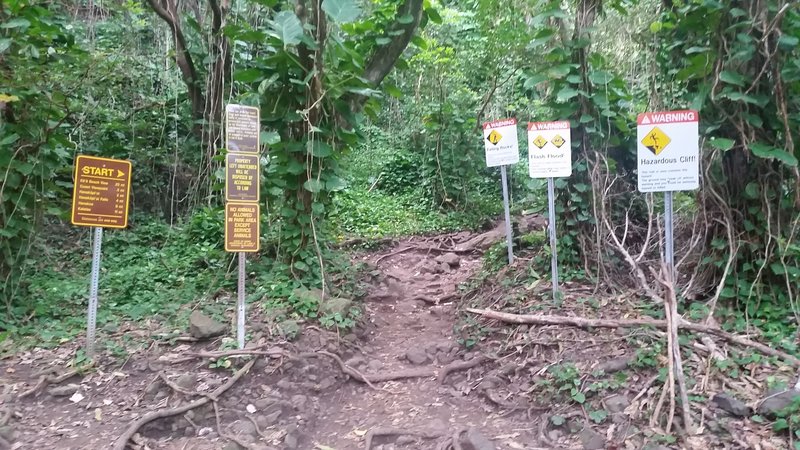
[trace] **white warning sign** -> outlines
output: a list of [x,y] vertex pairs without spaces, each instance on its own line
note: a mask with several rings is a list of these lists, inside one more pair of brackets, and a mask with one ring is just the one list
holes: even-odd
[[693,110],[658,112],[639,114],[637,122],[638,191],[643,192],[661,192],[694,190],[699,188],[699,113]]
[[556,121],[554,122],[534,122],[528,123],[528,143],[529,173],[531,178],[544,178],[569,177],[572,173],[570,121]]
[[483,124],[483,129],[486,157],[486,162],[488,167],[493,167],[514,164],[519,161],[519,151],[517,129],[517,122],[515,118],[506,119],[489,122]]

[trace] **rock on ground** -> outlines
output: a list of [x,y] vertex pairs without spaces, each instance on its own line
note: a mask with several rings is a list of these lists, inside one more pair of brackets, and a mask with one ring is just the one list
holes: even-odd
[[745,403],[730,395],[725,393],[718,393],[713,397],[712,402],[718,407],[734,416],[741,417],[748,417],[752,412],[751,408],[745,404]]
[[405,356],[407,360],[413,364],[418,365],[422,365],[428,361],[428,356],[424,349],[417,348],[411,348],[406,352]]
[[770,395],[763,399],[758,407],[758,413],[767,416],[775,416],[780,411],[786,408],[792,404],[794,400],[800,397],[800,391],[790,389],[785,391]]
[[461,445],[464,450],[496,450],[495,445],[478,430],[475,428],[470,428],[465,435],[461,437],[460,441]]
[[585,450],[598,450],[605,449],[605,438],[602,434],[598,433],[590,428],[591,427],[586,426],[580,433],[579,437],[583,445]]
[[445,253],[435,258],[435,261],[445,264],[450,267],[454,268],[460,266],[461,258],[457,254],[453,253]]
[[199,311],[196,310],[191,313],[189,320],[189,331],[192,336],[198,339],[206,339],[222,335],[226,330],[226,326]]

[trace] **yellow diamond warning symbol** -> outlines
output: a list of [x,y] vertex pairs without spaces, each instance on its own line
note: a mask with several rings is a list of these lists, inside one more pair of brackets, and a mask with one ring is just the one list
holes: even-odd
[[547,140],[540,135],[533,140],[533,142],[537,147],[541,149],[547,144]]
[[551,141],[557,148],[560,148],[565,142],[565,141],[560,135],[556,135]]
[[658,127],[654,127],[642,140],[641,143],[656,155],[659,155],[664,149],[672,140],[662,131]]
[[489,134],[487,138],[492,144],[497,145],[500,141],[502,139],[502,135],[497,131],[496,130],[492,130]]

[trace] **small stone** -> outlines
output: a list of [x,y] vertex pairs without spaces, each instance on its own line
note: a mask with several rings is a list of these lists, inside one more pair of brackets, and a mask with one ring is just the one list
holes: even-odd
[[752,414],[752,409],[743,402],[732,396],[725,393],[718,393],[712,398],[712,402],[718,407],[736,417],[746,417]]
[[598,371],[602,371],[606,374],[608,374],[621,371],[626,369],[632,361],[633,361],[634,357],[628,356],[623,356],[621,357],[612,359],[602,362],[596,366],[594,370]]
[[259,410],[264,410],[276,402],[275,398],[267,397],[265,398],[260,398],[254,401],[254,406]]
[[56,397],[62,397],[71,396],[77,392],[81,385],[75,384],[66,384],[68,385],[58,386],[52,387],[49,391],[50,394]]
[[229,441],[226,445],[222,447],[222,450],[245,450],[244,447],[240,446],[237,442]]
[[555,429],[548,431],[548,436],[550,440],[554,441],[558,441],[563,435],[563,433],[559,430]]
[[185,373],[179,377],[176,381],[176,385],[187,391],[194,389],[196,382],[196,375],[192,373]]
[[428,356],[424,350],[419,348],[411,348],[406,352],[405,356],[408,361],[415,365],[420,365],[425,364],[428,360]]
[[439,431],[447,430],[449,428],[448,427],[445,423],[445,422],[440,419],[437,418],[430,421],[429,425],[431,429]]
[[194,435],[195,431],[193,427],[189,426],[184,428],[184,436],[189,437],[195,436]]
[[622,412],[630,405],[630,401],[626,395],[614,395],[604,400],[605,407],[608,411],[613,414]]
[[291,403],[294,408],[298,411],[304,411],[306,408],[306,404],[308,399],[305,395],[301,395],[297,394],[299,395],[294,395],[291,399]]
[[257,416],[255,420],[260,428],[266,428],[278,422],[278,421],[282,414],[282,410],[278,409],[270,413]]
[[257,410],[257,409],[253,404],[250,404],[246,405],[246,411],[251,414],[255,413]]
[[398,446],[401,446],[413,444],[417,442],[416,438],[406,435],[402,435],[397,438],[395,442]]
[[299,433],[295,430],[290,430],[284,438],[284,445],[286,449],[297,449],[299,444]]
[[335,297],[326,300],[321,305],[319,309],[322,316],[339,314],[342,317],[347,317],[350,309],[353,303],[351,299]]
[[446,253],[434,258],[437,262],[446,264],[450,267],[456,267],[460,266],[461,258],[457,254],[453,253]]
[[198,435],[202,437],[204,436],[208,436],[215,431],[210,427],[203,427],[198,431]]
[[438,362],[438,363],[443,365],[448,364],[454,361],[455,360],[455,356],[440,351],[440,352],[437,353],[436,358]]
[[189,317],[189,331],[192,336],[198,339],[206,339],[222,335],[226,330],[226,325],[217,321],[197,310],[194,310]]
[[762,400],[758,408],[758,412],[759,414],[772,417],[778,414],[778,412],[787,408],[800,396],[800,391],[791,389],[771,395]]
[[300,336],[301,331],[300,327],[297,321],[293,320],[285,320],[277,324],[277,328],[280,335],[286,339],[293,340]]
[[15,440],[16,434],[14,429],[9,425],[2,425],[4,426],[0,426],[0,437],[4,438],[7,441],[12,442]]
[[345,365],[346,365],[353,368],[357,368],[365,364],[366,364],[366,362],[364,358],[360,356],[354,356],[345,361]]
[[587,426],[580,432],[579,437],[583,445],[585,450],[600,450],[605,449],[605,437],[591,429],[591,428]]
[[276,385],[278,388],[286,390],[290,390],[294,388],[294,383],[293,383],[286,378],[279,380]]
[[372,360],[368,362],[367,366],[367,370],[371,372],[377,372],[381,370],[383,366],[382,362],[378,360]]
[[495,445],[476,428],[470,428],[467,432],[461,439],[461,445],[464,450],[496,450]]
[[240,435],[246,435],[255,436],[258,434],[255,425],[249,420],[238,420],[232,424],[232,428],[235,434]]

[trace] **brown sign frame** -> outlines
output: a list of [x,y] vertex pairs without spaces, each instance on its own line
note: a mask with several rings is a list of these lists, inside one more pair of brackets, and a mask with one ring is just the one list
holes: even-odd
[[[225,145],[229,152],[245,153],[256,154],[260,153],[260,108],[250,106],[235,104],[227,104],[225,114]],[[231,116],[243,111],[255,112],[255,120],[246,122],[246,128],[244,122],[231,121]],[[236,125],[246,129],[237,131],[250,132],[255,131],[255,136],[245,136],[235,137],[237,129]]]
[[[226,156],[225,169],[225,199],[229,202],[258,202],[260,199],[260,155],[249,153],[228,153]],[[240,175],[253,176],[251,188],[246,191],[232,191],[232,187],[236,185],[235,180],[233,180],[234,173],[232,173],[232,160],[236,158],[246,158],[251,160],[248,164],[255,165],[255,169],[244,169],[245,172]]]
[[[252,253],[260,251],[260,205],[256,202],[229,202],[225,204],[225,250],[228,252],[238,252]],[[242,207],[255,208],[255,233],[251,225],[249,229],[250,236],[255,236],[255,246],[253,246],[253,240],[248,241],[248,246],[244,245],[233,247],[232,237],[230,235],[236,223],[236,219],[233,215],[233,211],[230,210],[234,207]],[[248,215],[248,219],[253,217]]]
[[[71,224],[79,226],[85,226],[122,229],[127,227],[129,214],[132,165],[131,161],[83,155],[78,155],[75,160],[74,167],[74,180],[71,215]],[[84,167],[98,167],[102,170],[115,170],[122,172],[123,176],[111,177],[82,173]],[[94,191],[99,193],[106,192],[111,192],[107,200],[79,198],[80,194]],[[120,189],[107,188],[103,190],[91,188],[103,186],[103,180],[109,180],[113,182],[124,181],[125,185],[120,194]],[[124,202],[124,208],[121,214],[116,213],[117,205]],[[110,221],[108,222],[101,222],[97,220],[89,220],[88,217],[93,217]],[[79,211],[79,208],[89,208],[92,212]],[[93,162],[98,164],[88,164]]]

